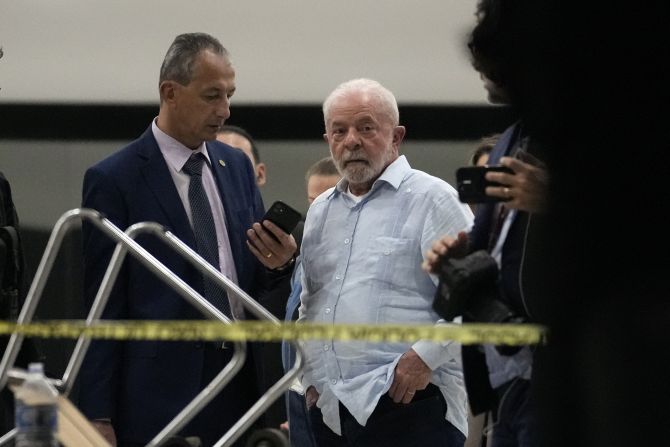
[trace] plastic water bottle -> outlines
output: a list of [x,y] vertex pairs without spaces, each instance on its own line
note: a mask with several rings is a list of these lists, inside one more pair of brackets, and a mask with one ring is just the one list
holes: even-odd
[[44,375],[43,363],[30,363],[27,378],[15,393],[15,423],[17,430],[15,442],[15,447],[59,447],[56,437],[58,409],[57,401],[58,392],[48,381]]

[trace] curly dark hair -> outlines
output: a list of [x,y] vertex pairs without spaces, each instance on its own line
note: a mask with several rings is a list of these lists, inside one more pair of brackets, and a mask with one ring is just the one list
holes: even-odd
[[526,89],[531,78],[537,83],[538,72],[544,66],[543,61],[553,57],[555,48],[547,44],[547,38],[551,33],[548,17],[550,11],[543,10],[536,0],[479,0],[476,13],[477,22],[471,33],[468,44],[472,57],[472,63],[474,68],[507,92],[514,100],[518,99],[519,92]]
[[509,73],[515,47],[513,43],[515,35],[513,23],[508,19],[514,16],[509,11],[515,3],[502,0],[479,0],[476,14],[477,22],[471,34],[468,44],[472,57],[472,64],[476,70],[501,87],[507,87],[509,83]]

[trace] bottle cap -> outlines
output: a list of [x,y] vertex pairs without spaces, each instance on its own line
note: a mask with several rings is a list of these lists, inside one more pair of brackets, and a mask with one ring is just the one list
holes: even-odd
[[29,363],[28,368],[28,372],[31,373],[43,373],[44,371],[43,367],[43,363],[39,362],[32,362],[34,363]]

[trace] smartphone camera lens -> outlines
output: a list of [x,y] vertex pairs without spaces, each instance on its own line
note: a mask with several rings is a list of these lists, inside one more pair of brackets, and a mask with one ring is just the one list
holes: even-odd
[[476,186],[472,180],[466,179],[461,183],[457,185],[458,192],[464,194],[470,193],[476,191]]

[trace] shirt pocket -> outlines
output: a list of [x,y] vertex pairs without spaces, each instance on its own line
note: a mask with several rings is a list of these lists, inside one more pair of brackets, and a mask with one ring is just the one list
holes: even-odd
[[420,247],[417,241],[413,239],[389,237],[385,236],[375,238],[371,243],[366,262],[366,268],[371,272],[376,272],[375,276],[378,280],[382,288],[387,287],[396,287],[403,284],[408,275],[414,276],[414,270],[420,267]]
[[370,291],[370,296],[374,298],[377,305],[375,322],[395,324],[400,323],[411,323],[417,321],[417,311],[426,308],[425,298],[417,293],[421,286],[423,272],[420,265],[422,260],[420,245],[417,239],[385,237],[379,237],[373,241],[375,248],[371,251],[373,254],[367,267],[376,272],[376,276],[371,278],[375,288]]

